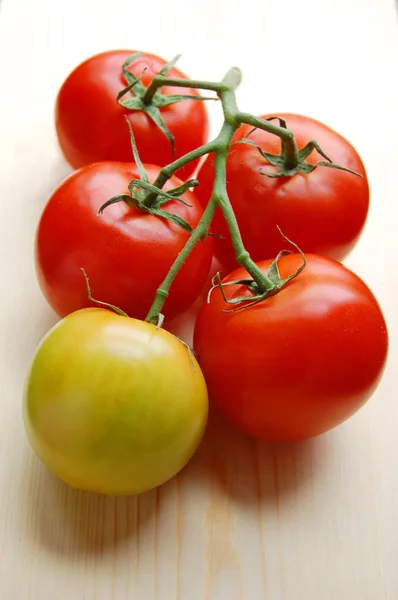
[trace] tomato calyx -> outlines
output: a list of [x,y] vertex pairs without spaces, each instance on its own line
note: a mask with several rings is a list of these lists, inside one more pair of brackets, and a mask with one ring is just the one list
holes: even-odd
[[[131,111],[142,111],[151,119],[167,138],[171,146],[173,157],[175,157],[175,141],[173,135],[164,122],[161,115],[160,109],[185,100],[201,101],[210,100],[214,100],[215,98],[202,96],[178,94],[162,94],[161,90],[156,85],[152,85],[154,79],[148,87],[143,84],[141,80],[143,73],[137,78],[128,68],[135,60],[146,54],[145,52],[135,52],[128,57],[122,66],[122,73],[128,85],[120,91],[116,98],[119,105]],[[158,77],[167,77],[168,73],[177,62],[181,55],[177,55],[159,71]],[[122,99],[128,92],[132,92],[133,96],[123,100]]]
[[[306,265],[306,259],[304,254],[300,248],[292,241],[283,234],[278,226],[279,232],[285,240],[295,248],[302,258],[302,263],[296,271],[284,279],[281,279],[278,264],[279,260],[284,256],[295,252],[284,249],[280,251],[270,266],[266,274],[269,284],[265,290],[260,289],[259,285],[252,279],[243,279],[230,281],[223,283],[219,272],[213,277],[212,286],[208,293],[207,302],[210,303],[211,295],[216,288],[219,288],[224,301],[228,304],[236,306],[231,309],[224,309],[223,312],[234,312],[251,307],[280,292],[289,282],[297,277],[302,272]],[[236,285],[244,286],[251,292],[252,296],[240,296],[227,298],[224,287]]]
[[157,186],[150,184],[145,168],[139,156],[132,128],[129,121],[126,116],[126,120],[130,133],[130,137],[134,159],[141,179],[134,179],[129,183],[128,187],[130,194],[125,193],[116,195],[111,198],[102,205],[98,211],[97,216],[102,215],[104,211],[108,206],[123,201],[129,206],[137,208],[142,211],[169,220],[190,233],[194,230],[187,221],[178,215],[169,212],[162,209],[163,205],[171,200],[179,202],[187,206],[192,206],[179,197],[191,188],[198,185],[199,181],[195,179],[191,179],[172,189],[167,192]]
[[[281,153],[276,155],[265,151],[257,144],[248,138],[250,134],[254,132],[256,128],[253,128],[246,137],[235,143],[243,143],[256,147],[260,153],[262,157],[266,159],[268,163],[278,169],[276,172],[270,172],[260,168],[260,173],[270,178],[291,177],[297,173],[308,174],[315,170],[318,167],[325,167],[345,171],[359,177],[363,177],[360,173],[333,162],[331,158],[326,154],[315,140],[309,141],[304,148],[298,150],[296,147],[293,153],[290,151],[285,142],[281,139]],[[306,160],[315,149],[326,160],[318,161],[315,165],[311,164]],[[280,127],[287,129],[286,121],[278,117],[270,117],[267,121],[278,120]]]
[[[178,215],[166,211],[161,208],[163,204],[172,200],[178,201],[189,206],[186,202],[179,198],[174,196],[170,193],[167,194],[163,192],[159,195],[159,199],[155,205],[147,206],[144,202],[146,195],[141,193],[143,190],[154,191],[158,189],[140,180],[132,180],[128,187],[131,194],[122,194],[114,196],[102,205],[97,213],[99,217],[108,206],[123,201],[129,206],[137,208],[142,211],[171,221],[191,234],[193,229],[187,221]],[[141,188],[138,191],[137,187]]]

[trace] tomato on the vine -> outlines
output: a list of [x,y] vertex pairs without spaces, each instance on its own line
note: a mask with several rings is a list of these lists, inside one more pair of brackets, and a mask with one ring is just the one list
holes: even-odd
[[36,454],[55,475],[73,487],[86,491],[116,495],[137,494],[160,485],[172,477],[186,465],[201,441],[207,421],[208,403],[206,384],[200,368],[186,346],[171,334],[148,323],[117,315],[108,310],[93,308],[75,312],[59,322],[43,339],[34,356],[27,380],[24,399],[24,420],[28,438]]
[[[48,302],[61,317],[81,308],[91,306],[82,269],[88,276],[93,298],[116,306],[132,317],[144,319],[154,299],[156,290],[166,276],[173,263],[189,238],[190,233],[175,223],[121,202],[108,206],[100,216],[98,212],[102,205],[115,195],[127,193],[130,180],[141,178],[135,164],[105,162],[84,166],[64,180],[48,200],[40,219],[35,242],[36,268],[40,286]],[[207,279],[212,260],[213,248],[212,239],[208,237],[196,245],[176,277],[165,305],[165,314],[169,317],[176,317],[190,307],[199,295]],[[162,207],[168,212],[182,218],[194,228],[203,214],[202,206],[190,190],[180,196],[185,203],[174,200],[169,201]],[[153,182],[161,169],[157,166],[145,165],[149,181]],[[181,181],[173,176],[164,187],[166,191],[181,185]]]
[[[219,288],[214,290],[208,303],[204,304],[199,313],[194,332],[194,347],[208,386],[210,402],[239,430],[257,438],[273,441],[295,441],[318,435],[340,424],[356,412],[369,398],[379,382],[386,360],[388,349],[388,333],[382,312],[373,294],[361,279],[338,262],[329,258],[309,254],[305,269],[278,293],[254,305],[235,312],[226,312],[238,306],[224,301]],[[279,261],[280,274],[283,279],[296,272],[302,260],[299,254],[284,255]],[[224,292],[228,300],[242,296],[251,296],[253,292],[241,284],[225,286]],[[239,269],[226,276],[224,283],[248,278],[245,269]],[[272,261],[261,261],[258,266],[266,273]]]
[[[276,135],[243,124],[234,135],[227,159],[227,191],[240,228],[243,241],[253,260],[258,261],[276,256],[280,246],[280,237],[277,226],[305,252],[321,254],[339,260],[343,259],[353,247],[357,241],[366,221],[369,202],[369,186],[364,166],[357,152],[347,140],[324,124],[305,116],[290,114],[278,114],[295,135],[297,145],[299,150],[312,140],[316,140],[320,147],[335,163],[358,173],[361,177],[342,170],[319,166],[309,173],[299,173],[289,176],[270,178],[266,174],[275,174],[277,168],[269,163],[260,153],[257,147],[243,143],[237,143],[245,137],[266,152],[275,155],[281,153],[281,141]],[[227,228],[220,210],[215,215],[213,231],[223,237],[215,240],[215,253],[226,271],[236,268],[237,264]],[[205,205],[210,197],[214,179],[214,157],[210,154],[198,173],[200,184],[197,189],[197,196]],[[325,159],[314,149],[307,159],[307,163],[313,165]],[[263,115],[264,120],[274,115]]]
[[[143,162],[163,166],[172,162],[174,158],[170,141],[150,116],[142,110],[131,110],[117,103],[118,93],[128,85],[122,70],[122,65],[134,51],[127,50],[114,50],[92,56],[74,69],[65,80],[58,93],[56,104],[56,128],[60,146],[67,161],[75,168],[94,162],[111,160],[128,162],[132,160],[132,155],[129,135],[124,116],[127,115],[133,129],[139,153]],[[207,141],[209,125],[207,111],[204,101],[188,99],[160,108],[160,114],[166,126],[175,139],[175,159],[193,150]],[[135,59],[127,69],[137,77],[142,74],[141,82],[146,88],[167,62],[154,54],[148,53]],[[200,96],[198,89],[163,86],[162,95],[182,94],[192,97]],[[180,178],[187,179],[194,171],[199,161],[195,161],[180,169],[177,174]],[[179,69],[174,67],[167,73],[170,77],[188,79]],[[125,98],[133,98],[136,87],[126,93]]]

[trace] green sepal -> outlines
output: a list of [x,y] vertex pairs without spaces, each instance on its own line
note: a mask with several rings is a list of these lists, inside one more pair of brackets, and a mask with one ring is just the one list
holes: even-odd
[[150,207],[145,209],[152,214],[171,221],[183,229],[192,234],[193,229],[188,222],[181,217],[177,215],[164,210],[160,208]]
[[287,254],[289,254],[292,252],[288,250],[281,250],[278,254],[277,256],[270,266],[267,275],[272,282],[276,285],[280,282],[280,275],[278,265],[278,263],[281,257]]
[[[146,69],[143,70],[143,71],[138,78],[137,78],[129,72],[127,71],[128,74],[132,76],[133,79],[129,85],[121,90],[117,95],[116,99],[118,103],[124,106],[129,101],[127,100],[122,103],[118,102],[127,92],[131,91],[134,87],[139,86],[145,91],[145,87],[141,84],[141,80],[144,74]],[[132,98],[132,100],[139,100],[138,96],[137,98]],[[130,79],[131,81],[131,77],[127,77],[125,74],[126,79]],[[140,87],[137,88],[140,89]]]
[[[103,204],[98,211],[97,216],[101,215],[108,206],[121,202],[125,202],[128,206],[133,207],[133,206],[144,212],[148,213],[170,221],[177,225],[186,231],[192,233],[193,229],[189,223],[179,216],[164,210],[157,206],[146,206],[138,196],[138,198],[132,195],[125,194],[121,194],[113,197]],[[145,182],[138,180],[136,181],[142,186],[146,186]],[[149,183],[149,187],[153,187]],[[177,199],[173,198],[171,199],[175,200]]]
[[140,81],[142,74],[138,79],[134,74],[129,71],[127,67],[138,58],[146,54],[143,52],[135,52],[128,57],[125,61],[122,66],[122,71],[125,78],[128,84],[128,88],[125,88],[126,91],[122,90],[118,96],[118,101],[120,95],[125,95],[122,92],[126,93],[132,86],[136,86],[136,94],[140,96],[145,93],[146,88]]
[[[113,204],[120,202],[124,202],[131,207],[135,207],[144,212],[155,215],[163,219],[167,219],[191,234],[193,229],[188,222],[179,216],[164,210],[161,207],[170,200],[179,202],[189,207],[192,206],[177,196],[199,184],[198,180],[192,179],[172,189],[167,192],[162,189],[150,184],[145,168],[140,158],[132,127],[126,115],[125,117],[129,129],[132,148],[135,161],[141,179],[134,179],[129,183],[128,187],[130,194],[119,194],[112,197],[101,206],[97,214],[98,217],[103,213],[106,208]],[[154,201],[149,205],[145,203],[147,193],[156,195]]]
[[[139,110],[145,111],[146,107],[145,106],[140,98],[141,97],[133,97],[118,103],[125,108],[134,111],[134,110],[141,111]],[[127,91],[131,90],[130,86],[124,89],[126,90]],[[122,93],[123,89],[120,93],[121,95]]]
[[97,213],[97,217],[103,214],[104,210],[108,207],[112,205],[123,201],[131,207],[135,205],[136,201],[137,200],[130,195],[128,194],[119,194],[121,195],[116,195],[111,198],[104,203],[100,208]]
[[90,301],[100,306],[111,309],[119,315],[121,316],[128,317],[127,312],[126,314],[123,310],[116,306],[109,303],[107,303],[103,301],[97,300],[92,296],[91,289],[89,282],[89,280],[84,268],[81,268],[85,280],[87,291],[87,296],[89,300]]
[[[267,276],[271,281],[273,285],[264,292],[260,291],[256,283],[252,279],[234,280],[223,284],[219,272],[213,277],[212,286],[208,294],[207,301],[210,302],[211,295],[215,288],[219,288],[224,301],[228,304],[241,306],[228,310],[222,312],[233,312],[251,307],[280,292],[289,282],[295,278],[302,272],[306,265],[306,259],[304,254],[300,248],[291,240],[284,235],[279,227],[277,227],[279,232],[284,239],[295,248],[300,255],[303,261],[299,268],[291,275],[283,279],[280,278],[278,263],[281,258],[288,254],[292,254],[292,250],[281,250],[275,259],[271,264],[267,272]],[[245,286],[252,292],[253,296],[239,296],[228,300],[224,291],[224,287],[231,285],[241,285]]]
[[274,282],[276,291],[278,291],[284,287],[287,283],[298,276],[302,272],[306,265],[306,259],[304,254],[297,244],[296,244],[285,235],[283,233],[279,227],[277,226],[278,231],[284,239],[286,241],[295,248],[300,255],[302,259],[302,265],[298,268],[296,272],[282,280],[281,281],[278,266],[279,259],[283,256],[288,254],[292,254],[292,250],[284,250],[280,251],[276,258],[270,266],[267,274],[269,278]]
[[[147,175],[143,164],[140,158],[133,131],[131,124],[127,116],[124,117],[126,121],[129,129],[130,136],[130,140],[133,152],[134,159],[140,176],[141,181],[148,182],[149,180]],[[130,185],[129,188],[130,190]]]
[[[174,197],[174,198],[184,193],[190,189],[198,186],[200,182],[196,179],[190,179],[181,185],[168,191],[168,194]],[[184,203],[188,205],[186,206],[192,206],[186,203]]]
[[[138,77],[129,71],[128,67],[138,58],[147,54],[143,52],[135,52],[128,57],[122,66],[122,71],[128,85],[118,93],[116,99],[119,104],[126,109],[132,111],[141,111],[145,113],[162,132],[167,138],[171,147],[173,157],[176,157],[174,137],[166,125],[160,113],[160,109],[173,104],[186,100],[202,101],[216,98],[192,95],[176,94],[172,94],[168,95],[162,94],[160,89],[156,91],[150,99],[146,97],[147,87],[142,84],[141,80],[145,71]],[[177,55],[160,70],[158,74],[163,77],[167,76],[171,68],[176,64],[181,55]],[[129,92],[134,95],[123,100],[123,96]]]
[[[315,170],[318,167],[326,167],[344,171],[360,177],[363,176],[359,173],[340,165],[334,163],[330,157],[324,152],[316,141],[312,140],[303,148],[298,151],[298,161],[296,166],[289,166],[287,163],[284,145],[282,142],[282,149],[280,154],[276,155],[266,152],[257,144],[247,137],[257,128],[253,128],[245,137],[234,143],[238,144],[241,143],[253,146],[257,148],[263,158],[265,158],[269,164],[278,168],[277,172],[273,173],[260,169],[260,173],[270,178],[291,177],[297,173],[308,174]],[[314,166],[305,160],[315,150],[326,160],[317,162]],[[280,127],[287,128],[285,121],[278,117],[273,117],[266,120],[270,121],[276,119],[278,119]]]
[[174,137],[164,122],[162,118],[158,107],[154,104],[150,104],[145,107],[145,112],[152,120],[155,124],[162,132],[167,138],[170,143],[173,157],[174,160],[176,158],[175,147],[175,142]]
[[184,184],[167,192],[145,181],[133,179],[128,186],[130,192],[133,194],[133,190],[137,187],[150,193],[157,194],[157,200],[152,204],[156,207],[159,207],[172,200],[177,201],[188,207],[193,207],[191,205],[177,195],[183,194],[191,187],[198,184],[197,180],[189,180]]
[[[325,154],[316,141],[311,140],[305,147],[298,151],[298,164],[293,168],[286,167],[285,154],[283,149],[280,155],[273,155],[263,151],[259,146],[258,148],[261,155],[271,164],[279,168],[279,170],[275,173],[269,173],[260,168],[261,173],[271,178],[291,176],[297,173],[309,174],[318,167],[327,167],[348,172],[357,176],[362,177],[362,175],[352,170],[332,162],[331,158]],[[305,161],[314,149],[327,160],[325,161],[320,161],[313,165]]]
[[181,54],[178,54],[170,61],[163,66],[159,73],[159,75],[163,76],[167,76],[169,72],[176,64],[181,57]]

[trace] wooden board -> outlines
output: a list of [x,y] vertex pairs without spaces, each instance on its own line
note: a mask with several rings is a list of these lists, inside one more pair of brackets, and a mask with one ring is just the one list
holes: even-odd
[[[0,365],[1,399],[0,426],[0,599],[11,600],[398,600],[398,404],[397,400],[398,188],[398,36],[396,7],[394,0],[244,0],[107,1],[89,0],[2,0],[0,12],[0,230],[1,258]],[[350,421],[321,438],[293,446],[274,446],[245,440],[220,421],[211,421],[203,446],[182,474],[160,489],[136,498],[103,498],[74,491],[53,478],[34,457],[26,441],[21,416],[21,401],[25,376],[37,342],[57,319],[41,295],[35,278],[33,258],[34,231],[42,209],[53,188],[70,172],[57,147],[52,112],[58,87],[71,69],[90,54],[117,47],[148,50],[169,58],[182,51],[181,68],[195,78],[220,79],[232,64],[243,68],[243,81],[237,97],[241,108],[254,113],[290,111],[310,114],[340,131],[358,148],[367,168],[371,186],[371,209],[362,240],[346,262],[373,288],[387,317],[391,340],[389,362],[382,382],[371,401]],[[219,106],[211,107],[213,134],[220,125]]]

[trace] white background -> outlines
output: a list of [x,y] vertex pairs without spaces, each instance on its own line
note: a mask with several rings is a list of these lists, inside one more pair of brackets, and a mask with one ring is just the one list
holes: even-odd
[[[394,0],[111,0],[3,0],[0,9],[0,305],[0,599],[14,600],[398,600],[398,452],[397,448],[398,270],[398,20]],[[246,441],[219,422],[211,424],[203,447],[179,477],[158,490],[137,498],[117,499],[91,496],[68,489],[45,471],[27,446],[21,418],[21,396],[25,377],[35,345],[56,319],[41,295],[34,277],[32,248],[35,228],[41,211],[51,191],[70,170],[61,157],[54,134],[53,107],[58,88],[71,69],[92,53],[119,47],[151,51],[169,59],[181,51],[180,68],[195,78],[220,79],[233,64],[244,70],[238,99],[241,109],[255,113],[291,111],[305,113],[328,123],[355,144],[367,167],[371,188],[371,211],[359,245],[346,261],[372,288],[385,311],[391,338],[389,362],[383,381],[371,401],[349,422],[320,438],[297,446],[277,447]],[[218,107],[212,110],[212,132],[220,125]]]

